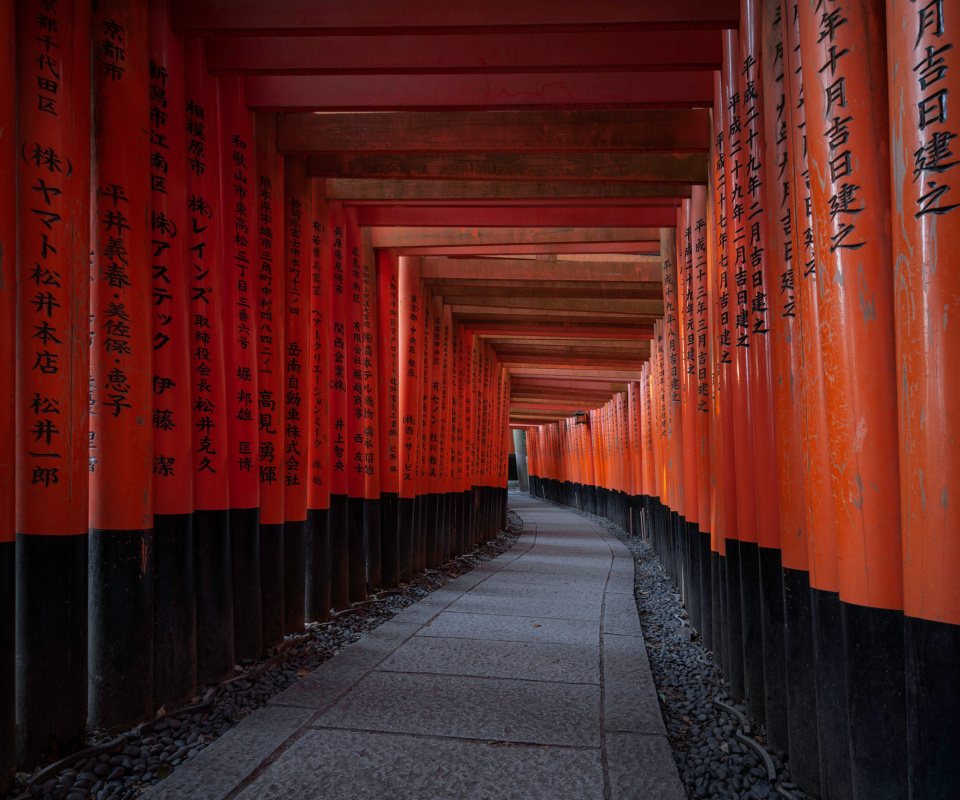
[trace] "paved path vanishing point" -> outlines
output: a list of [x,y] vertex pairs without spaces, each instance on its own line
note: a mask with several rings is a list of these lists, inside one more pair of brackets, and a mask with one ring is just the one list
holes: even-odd
[[449,583],[366,635],[255,712],[143,796],[148,800],[246,800],[326,798],[333,800],[427,799],[676,800],[685,799],[663,726],[633,595],[633,559],[626,546],[583,517],[518,493],[511,493],[509,506],[523,518],[524,531],[512,550]]

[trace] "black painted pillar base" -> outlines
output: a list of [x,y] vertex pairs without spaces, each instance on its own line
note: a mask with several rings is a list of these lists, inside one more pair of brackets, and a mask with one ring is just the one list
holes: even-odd
[[413,509],[411,517],[412,526],[411,529],[411,541],[410,580],[422,571],[422,532],[424,495],[416,495],[413,501]]
[[14,541],[0,543],[0,796],[7,794],[12,785],[16,761],[15,669],[15,556],[16,546]]
[[414,554],[415,556],[413,574],[418,575],[426,569],[426,559],[427,537],[429,514],[428,494],[424,493],[416,497],[416,538]]
[[16,692],[18,769],[29,772],[41,762],[57,759],[82,747],[86,726],[87,711],[88,533],[67,536],[16,534]]
[[473,522],[471,498],[471,493],[469,489],[461,492],[461,522],[463,529],[463,552],[471,552],[475,547],[473,529]]
[[[840,601],[841,619],[845,639],[847,691],[850,725],[851,759],[854,793],[856,800],[898,800],[907,796],[907,732],[905,686],[904,616],[902,611],[866,607]],[[960,664],[955,677],[960,681]]]
[[413,573],[412,569],[414,540],[414,497],[397,497],[398,566],[398,578],[400,582],[408,582],[412,577]]
[[913,800],[955,796],[960,782],[960,681],[958,674],[960,662],[960,625],[905,617],[905,644],[909,797]]
[[382,572],[381,581],[384,589],[396,589],[399,585],[400,577],[400,538],[398,526],[398,504],[399,498],[397,493],[381,493],[380,499],[381,568]]
[[233,592],[229,519],[228,510],[197,510],[194,514],[194,554],[197,609],[197,683],[208,685],[220,682],[234,675]]
[[300,634],[304,629],[305,615],[306,536],[306,521],[288,521],[284,522],[284,635]]
[[685,533],[688,549],[688,555],[687,559],[689,571],[689,595],[688,610],[691,626],[702,635],[703,631],[703,625],[701,609],[701,600],[702,594],[701,579],[700,531],[696,524],[687,522]]
[[154,515],[153,558],[153,712],[162,707],[172,708],[182,704],[196,694],[196,594],[194,568],[193,514]]
[[425,544],[425,568],[430,569],[437,567],[439,555],[438,542],[440,534],[440,525],[442,521],[440,515],[442,511],[439,500],[441,496],[437,493],[433,492],[427,495],[425,507],[426,520],[425,531],[426,535]]
[[342,610],[349,606],[349,555],[348,532],[348,499],[346,495],[331,495],[329,511],[329,544],[331,609]]
[[260,577],[261,597],[261,641],[264,649],[272,648],[283,640],[284,630],[284,524],[266,524],[260,523],[260,557],[261,573]]
[[234,611],[234,658],[236,664],[257,661],[262,651],[261,607],[262,603],[260,580],[261,573],[260,552],[259,508],[246,509],[230,509],[230,518]]
[[701,531],[698,533],[699,539],[701,598],[701,634],[705,649],[713,651],[713,607],[714,599],[711,539],[710,534]]
[[727,663],[724,667],[731,695],[741,702],[744,698],[744,653],[743,626],[741,606],[741,560],[740,556],[741,544],[738,539],[726,539],[726,613],[724,631],[727,659]]
[[789,721],[789,759],[792,778],[808,795],[820,796],[820,768],[812,607],[808,572],[783,568],[783,592],[784,602],[787,717]]
[[760,584],[763,630],[763,655],[764,699],[767,742],[776,752],[787,752],[789,748],[786,677],[785,623],[782,566],[782,557],[780,549],[759,547]]
[[712,634],[711,649],[717,662],[724,664],[724,636],[725,600],[726,587],[725,582],[725,558],[715,551],[711,550],[712,620]]
[[152,717],[153,659],[153,530],[106,530],[92,529],[89,534],[88,633],[88,725],[105,730],[126,729]]
[[306,562],[305,579],[305,614],[307,622],[324,622],[330,619],[331,598],[330,591],[330,553],[329,530],[330,516],[328,507],[324,509],[307,509],[307,533],[305,553]]
[[367,594],[375,593],[382,587],[382,557],[381,524],[381,510],[379,497],[376,498],[365,498],[363,502],[364,526],[364,536],[367,568],[366,583]]
[[764,690],[763,608],[761,599],[759,547],[756,543],[740,541],[740,566],[744,691],[744,702],[748,714],[760,722],[765,721]]
[[839,593],[819,590],[814,588],[811,592],[812,601],[817,699],[819,751],[820,756],[821,800],[849,800],[853,795],[850,753],[849,721],[845,672],[846,657],[841,622]]
[[363,497],[347,496],[347,527],[349,582],[349,599],[351,603],[363,601],[367,596],[367,548],[365,539],[364,516],[364,507],[365,501]]

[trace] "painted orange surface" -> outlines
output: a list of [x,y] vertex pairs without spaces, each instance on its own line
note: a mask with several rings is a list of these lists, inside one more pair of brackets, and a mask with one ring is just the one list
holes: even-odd
[[150,71],[151,110],[164,111],[150,116],[151,135],[164,137],[168,147],[167,154],[150,162],[151,187],[150,214],[162,224],[153,227],[150,239],[153,299],[150,317],[153,329],[152,412],[153,451],[152,456],[154,510],[155,514],[189,514],[195,509],[192,466],[193,434],[190,364],[189,289],[186,128],[183,50],[182,41],[170,30],[169,11],[166,3],[150,3],[148,43],[150,61],[156,67]]
[[800,36],[811,194],[820,294],[820,320],[830,447],[831,483],[837,525],[841,599],[854,604],[900,610],[903,602],[897,425],[897,387],[895,359],[888,112],[885,76],[886,72],[883,0],[863,0],[836,10],[836,14],[822,14],[803,1],[799,6]]
[[311,182],[310,264],[311,268],[308,334],[305,357],[308,373],[309,408],[306,437],[308,468],[307,509],[318,510],[329,508],[331,473],[330,442],[331,437],[330,406],[332,372],[330,327],[328,321],[331,298],[331,252],[330,241],[332,232],[328,226],[328,216],[322,181],[315,180]]
[[960,496],[960,403],[960,334],[956,331],[960,304],[960,202],[957,188],[949,182],[957,162],[949,155],[956,128],[946,122],[946,93],[960,91],[960,27],[950,4],[924,6],[889,0],[886,4],[889,66],[892,175],[893,253],[893,272],[903,543],[904,611],[911,616],[954,624],[960,623],[960,518],[955,508]]
[[[17,206],[22,209],[39,208],[42,213],[19,213],[18,229],[18,263],[32,265],[20,275],[18,334],[23,346],[17,369],[19,384],[16,462],[18,485],[16,532],[34,535],[75,535],[88,531],[88,456],[90,217],[91,116],[90,111],[91,38],[89,5],[79,2],[61,2],[58,7],[50,46],[44,43],[45,30],[33,14],[18,19],[17,184]],[[56,93],[37,91],[38,80],[56,74]],[[42,110],[45,104],[57,115]]]
[[[17,280],[15,267],[16,259],[16,205],[8,201],[0,212],[0,416],[7,422],[0,427],[0,533],[0,544],[15,540],[16,518],[15,476],[17,431],[15,423],[16,339],[16,324]],[[15,135],[16,87],[15,18],[13,3],[8,3],[0,12],[0,94],[0,197],[16,198],[17,147]]]

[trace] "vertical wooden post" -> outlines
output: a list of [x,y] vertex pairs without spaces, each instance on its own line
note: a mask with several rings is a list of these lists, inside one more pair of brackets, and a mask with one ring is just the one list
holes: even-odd
[[328,244],[331,233],[327,225],[328,218],[325,197],[325,185],[321,179],[313,179],[311,183],[310,258],[311,269],[308,331],[309,403],[307,458],[308,463],[305,609],[307,622],[328,621],[331,607],[330,584],[330,515],[331,445],[330,438],[331,346],[329,324],[331,284],[331,267]]
[[690,436],[692,440],[696,464],[695,478],[697,514],[696,546],[699,560],[700,590],[700,631],[706,647],[712,650],[712,600],[710,494],[710,460],[709,413],[710,391],[709,346],[710,340],[707,313],[709,299],[707,257],[707,220],[706,216],[707,190],[706,185],[696,185],[691,188],[690,221],[692,250],[689,294],[690,328],[686,343],[687,353],[687,380],[692,386],[691,404],[693,408]]
[[328,202],[329,235],[327,249],[331,272],[330,276],[331,286],[328,318],[328,334],[330,345],[330,455],[331,463],[329,529],[331,604],[333,609],[342,610],[350,605],[350,546],[348,532],[348,480],[349,460],[347,446],[348,381],[349,369],[347,350],[348,304],[349,281],[344,267],[347,251],[344,209],[340,202]]
[[401,478],[400,391],[401,358],[406,356],[406,349],[402,345],[400,330],[400,296],[397,254],[395,250],[377,249],[376,254],[377,301],[377,316],[380,346],[378,350],[379,377],[378,382],[380,418],[379,439],[381,485],[380,489],[382,560],[382,583],[385,588],[394,588],[399,585],[400,543],[398,521],[398,503]]
[[18,765],[27,770],[42,760],[62,756],[82,743],[87,713],[87,618],[89,307],[90,200],[90,3],[83,0],[62,3],[50,10],[42,2],[17,2],[17,147],[18,263],[19,269],[17,335],[22,347],[18,363],[16,475],[17,479],[16,566],[16,688]]
[[348,504],[347,523],[349,555],[349,589],[351,602],[363,601],[367,596],[368,552],[364,523],[365,515],[364,492],[365,492],[363,422],[363,387],[362,276],[361,236],[355,206],[344,209],[345,219],[345,310],[346,386],[347,403],[346,412],[346,459]]
[[194,500],[192,468],[193,436],[191,392],[187,241],[188,233],[185,92],[182,42],[171,30],[169,4],[164,0],[149,2],[150,120],[152,143],[150,150],[150,195],[152,292],[153,490],[154,499],[153,708],[172,708],[194,696],[196,688],[196,595],[193,554],[193,522]]
[[960,294],[960,272],[957,268],[960,203],[950,181],[954,174],[957,130],[947,116],[947,95],[960,92],[960,24],[950,3],[915,3],[886,2],[892,151],[895,315],[903,550],[907,701],[908,787],[911,797],[948,795],[960,780],[955,744],[960,738],[960,696],[956,690],[956,665],[960,659],[960,588],[956,579],[960,558],[960,524],[953,506],[960,483],[960,460],[956,448],[960,418],[957,407],[959,344],[955,322]]
[[234,662],[255,661],[262,650],[259,519],[259,476],[256,462],[258,445],[257,418],[258,379],[256,357],[256,294],[259,286],[251,266],[251,258],[256,232],[253,219],[255,206],[254,149],[252,118],[246,106],[243,80],[237,77],[223,77],[220,86],[220,131],[221,201],[224,214],[222,233],[224,268],[222,275],[226,382],[230,408],[227,418],[228,473],[230,505],[230,529],[234,606]]
[[[742,592],[745,579],[748,586],[748,602],[758,600],[758,596],[751,597],[753,571],[743,578],[741,551],[746,548],[748,565],[756,562],[749,557],[756,544],[756,516],[753,465],[752,432],[749,425],[747,372],[749,364],[746,351],[750,337],[744,196],[740,178],[744,167],[744,158],[740,119],[739,62],[738,36],[736,30],[724,31],[721,110],[725,141],[725,281],[720,301],[729,315],[729,340],[724,349],[729,351],[727,406],[728,446],[732,452],[730,465],[733,469],[734,517],[726,532],[727,602],[727,627],[730,633],[727,672],[734,698],[746,699],[745,650],[749,644],[752,653],[761,652],[761,641],[749,638],[753,634],[759,634],[759,627],[744,619]],[[753,714],[758,693],[752,692],[750,709]],[[754,682],[753,689],[761,688]]]
[[283,400],[284,368],[284,296],[285,276],[283,159],[276,151],[276,123],[274,115],[258,114],[256,120],[255,143],[257,197],[256,201],[258,282],[257,313],[257,359],[258,389],[256,406],[258,441],[256,462],[259,482],[260,538],[261,637],[265,648],[274,646],[283,640],[284,600],[284,497],[285,493]]
[[770,37],[777,28],[771,15],[764,26],[762,18],[765,0],[741,0],[740,69],[742,134],[744,138],[744,195],[747,236],[749,301],[750,311],[749,384],[753,446],[758,548],[757,605],[761,627],[761,654],[762,704],[770,743],[780,751],[787,748],[787,731],[783,637],[783,604],[777,447],[773,404],[772,323],[777,285],[782,269],[770,235],[769,206],[775,202],[775,188],[768,178],[769,155],[766,149],[766,106],[775,106],[777,87],[773,75],[782,73],[782,63],[775,65],[783,43]]
[[780,202],[771,205],[771,224],[782,260],[779,299],[780,314],[774,314],[775,403],[778,446],[782,549],[787,716],[790,724],[788,747],[792,774],[805,791],[817,795],[820,790],[819,749],[817,726],[817,703],[809,700],[817,697],[810,587],[810,519],[806,511],[813,500],[806,496],[810,483],[804,451],[804,396],[808,389],[810,366],[804,363],[803,350],[820,344],[807,345],[807,338],[819,339],[819,331],[804,328],[804,305],[812,299],[805,295],[816,290],[813,279],[804,286],[805,261],[810,257],[805,241],[808,232],[812,243],[812,229],[806,206],[809,195],[804,178],[806,156],[802,130],[795,125],[795,116],[802,113],[796,0],[787,0],[774,9],[765,9],[765,20],[780,15],[782,63],[773,65],[777,83],[767,79],[777,101],[766,105],[767,123],[768,178]]
[[[867,1],[822,12],[804,2],[800,2],[800,33],[814,235],[822,302],[820,307],[834,511],[837,520],[841,613],[850,724],[851,771],[854,797],[903,797],[907,792],[903,596],[900,521],[892,251],[887,90],[883,1]],[[931,122],[941,115],[937,99],[917,110],[920,122]],[[887,699],[881,708],[874,702],[877,695]]]
[[379,335],[376,312],[377,285],[375,255],[368,228],[361,232],[362,244],[361,248],[362,294],[361,298],[362,370],[363,399],[361,425],[363,440],[364,518],[364,537],[367,544],[367,592],[376,593],[383,586],[382,575],[381,501],[380,430],[381,424],[379,394]]
[[15,4],[7,3],[0,11],[0,93],[0,196],[11,199],[0,212],[0,343],[0,402],[8,421],[0,430],[0,565],[0,794],[7,793],[12,785],[16,760],[15,668],[15,643],[16,457],[16,429],[15,420],[16,396],[17,254],[16,177],[17,173],[16,112],[16,27]]
[[[818,280],[810,188],[804,83],[801,64],[805,57],[800,48],[799,2],[787,0],[787,46],[790,94],[793,183],[795,187],[796,255],[801,276],[797,290],[800,297],[801,360],[801,402],[803,418],[803,438],[805,517],[808,533],[808,558],[811,607],[808,612],[800,598],[786,610],[798,623],[788,628],[788,646],[792,654],[813,652],[817,706],[818,765],[809,763],[814,753],[809,748],[798,765],[803,786],[827,796],[848,797],[851,792],[849,726],[843,665],[843,647],[839,616],[839,566],[837,552],[837,533],[830,481],[830,460],[820,315],[823,284]],[[810,617],[811,635],[807,643],[802,620]],[[799,576],[786,572],[784,580]]]
[[284,431],[284,633],[288,635],[300,632],[304,626],[305,602],[307,491],[307,453],[306,420],[308,416],[308,373],[304,352],[308,348],[310,295],[310,231],[312,216],[311,188],[303,157],[284,156],[284,224],[285,276],[283,308],[284,319],[283,372],[282,388]]
[[400,365],[399,374],[399,474],[398,501],[399,573],[400,581],[408,581],[412,578],[415,561],[415,529],[414,504],[418,487],[420,423],[420,395],[422,360],[421,356],[423,331],[419,271],[419,259],[402,255],[398,260]]
[[[148,233],[150,181],[148,163],[148,70],[146,5],[125,0],[107,0],[98,4],[92,18],[93,58],[93,130],[95,153],[91,172],[90,394],[89,689],[89,724],[99,728],[127,727],[152,716],[153,523],[151,398],[152,334]],[[46,328],[38,331],[44,346],[60,337]]]

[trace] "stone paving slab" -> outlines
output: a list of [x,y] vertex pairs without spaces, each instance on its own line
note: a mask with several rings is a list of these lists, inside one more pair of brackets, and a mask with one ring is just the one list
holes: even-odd
[[525,495],[510,494],[510,506],[524,518],[525,530],[516,545],[507,553],[454,580],[367,635],[272,700],[144,795],[151,800],[254,800],[258,798],[421,798],[425,800],[480,798],[616,800],[681,800],[685,797],[666,738],[633,596],[633,559],[624,545],[587,519]]
[[532,746],[498,746],[485,742],[347,731],[311,731],[296,743],[270,769],[239,796],[239,800],[281,800],[315,798],[336,798],[340,800],[421,800],[425,798],[469,798],[477,800],[528,800],[603,797],[603,775],[599,750]]
[[411,672],[571,683],[595,683],[599,676],[599,654],[595,645],[548,644],[506,641],[492,641],[485,639],[416,636],[409,640],[379,667],[383,671]]

